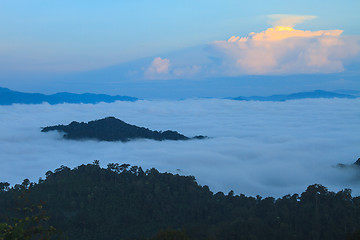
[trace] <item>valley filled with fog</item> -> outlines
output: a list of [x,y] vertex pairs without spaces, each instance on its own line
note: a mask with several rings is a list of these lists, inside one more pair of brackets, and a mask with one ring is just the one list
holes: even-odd
[[[36,182],[40,177],[44,178],[47,170],[53,171],[62,165],[73,167],[99,160],[101,166],[105,167],[109,163],[127,163],[140,166],[144,169],[153,167],[159,170],[186,175],[194,175],[200,185],[208,185],[213,192],[234,190],[236,194],[256,195],[280,197],[286,194],[301,193],[308,185],[316,183],[322,184],[334,191],[350,187],[355,195],[360,195],[360,169],[340,169],[335,167],[338,163],[351,164],[360,157],[360,99],[309,99],[280,102],[241,101],[212,99],[194,99],[181,101],[144,101],[91,104],[23,105],[0,106],[0,182],[20,183],[26,178]],[[175,130],[187,136],[204,135],[210,138],[202,140],[172,141],[135,140],[126,143],[120,142],[76,141],[63,139],[60,133],[52,132],[44,133],[40,132],[42,127],[60,124],[68,124],[73,121],[84,122],[103,118],[108,116],[113,116],[131,124],[148,128],[152,130]]]

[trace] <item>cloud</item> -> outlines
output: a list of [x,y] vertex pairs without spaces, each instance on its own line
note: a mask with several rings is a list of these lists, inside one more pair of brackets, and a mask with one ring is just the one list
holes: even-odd
[[338,29],[313,31],[307,30],[295,29],[295,25],[305,21],[315,19],[317,16],[274,14],[268,16],[273,26],[261,32],[252,32],[247,36],[232,36],[227,40],[216,41],[208,44],[200,51],[188,52],[185,54],[171,55],[171,69],[170,66],[170,60],[158,58],[154,59],[150,66],[145,72],[145,78],[158,79],[206,78],[211,77],[228,77],[246,75],[283,75],[306,74],[321,74],[338,73],[346,71],[345,66],[354,61],[358,61],[360,46],[358,37],[342,36],[343,30]]
[[303,15],[298,15],[280,14],[271,14],[273,15],[268,15],[268,19],[269,17],[270,19],[269,23],[273,25],[274,27],[278,26],[293,27],[298,24],[302,23],[305,21],[312,20],[316,18],[317,18],[317,16]]
[[233,36],[226,41],[217,41],[211,44],[212,54],[216,55],[222,61],[218,71],[225,75],[233,76],[247,74],[256,75],[279,74],[302,74],[325,73],[336,73],[344,71],[343,61],[353,57],[359,53],[360,49],[358,42],[350,38],[342,37],[342,30],[332,30],[310,31],[299,30],[292,28],[290,23],[294,23],[298,22],[302,19],[298,16],[285,26],[277,26],[258,33],[251,32],[248,37],[241,37]]
[[153,78],[166,76],[169,72],[170,65],[170,60],[165,58],[163,59],[160,57],[156,57],[151,63],[150,65],[145,72],[145,75],[149,78]]
[[[62,165],[73,167],[99,159],[102,166],[106,166],[109,162],[128,163],[146,168],[155,167],[160,170],[195,176],[199,183],[209,185],[212,191],[222,191],[226,193],[231,189],[237,193],[277,197],[290,193],[299,193],[305,190],[307,185],[318,183],[323,184],[333,191],[351,187],[356,195],[360,195],[359,184],[354,178],[354,173],[339,170],[333,167],[340,162],[349,164],[359,158],[360,132],[359,113],[360,99],[329,99],[301,100],[282,102],[248,102],[212,99],[202,100],[117,102],[109,104],[103,103],[98,104],[24,105],[0,106],[0,114],[2,118],[0,125],[0,181],[8,181],[13,184],[22,182],[23,178],[30,178],[33,182],[44,175],[46,171],[55,169]],[[61,138],[61,134],[53,132],[41,133],[39,127],[60,124],[67,124],[74,120],[85,122],[108,116],[114,116],[127,122],[155,130],[176,130],[188,136],[203,134],[212,138],[201,141],[164,141],[160,142],[147,140],[128,142],[67,141]]]
[[179,67],[174,69],[173,71],[173,75],[176,77],[190,77],[195,75],[201,71],[201,66],[197,65],[189,65],[191,66]]
[[182,78],[188,78],[200,73],[201,67],[200,65],[178,65],[174,66],[170,63],[170,59],[157,57],[151,63],[149,67],[145,70],[144,75],[145,79],[158,80],[168,80]]

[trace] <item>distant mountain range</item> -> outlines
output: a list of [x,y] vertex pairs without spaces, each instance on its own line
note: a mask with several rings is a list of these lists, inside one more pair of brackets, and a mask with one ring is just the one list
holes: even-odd
[[351,98],[349,99],[357,98],[357,96],[347,94],[343,94],[332,92],[320,90],[314,90],[316,91],[308,92],[301,92],[285,95],[273,95],[264,97],[260,96],[256,96],[246,97],[241,96],[234,98],[227,98],[230,99],[234,100],[251,101],[280,101],[295,100],[299,99],[316,98]]
[[45,102],[50,104],[75,103],[89,103],[93,104],[101,102],[106,102],[108,103],[118,101],[135,101],[139,99],[132,97],[115,95],[117,96],[112,96],[104,94],[94,94],[90,93],[78,94],[63,92],[50,95],[47,95],[39,93],[26,93],[15,91],[5,88],[0,88],[0,105],[23,104],[40,104]]
[[67,125],[61,125],[44,127],[41,132],[57,131],[65,133],[64,137],[65,139],[80,140],[92,139],[102,141],[121,141],[126,142],[135,139],[151,139],[160,141],[165,140],[179,140],[202,139],[207,138],[203,136],[198,136],[191,138],[185,136],[175,131],[153,131],[146,128],[128,124],[123,121],[118,119],[114,117],[109,117],[102,119],[88,122],[88,123],[81,122],[81,123],[74,121]]
[[[54,105],[54,104],[71,103],[86,103],[95,104],[100,102],[104,102],[109,103],[117,101],[136,101],[140,99],[133,97],[116,95],[114,96],[103,94],[95,94],[89,93],[79,94],[64,92],[62,92],[50,95],[47,95],[39,93],[27,93],[15,91],[5,88],[0,88],[0,105],[23,104],[40,104],[45,102]],[[266,96],[253,96],[247,97],[241,96],[233,98],[225,98],[227,99],[245,101],[283,101],[300,99],[313,98],[346,98],[353,99],[359,97],[354,95],[326,91],[320,90],[316,90],[311,92],[300,92],[291,94],[287,94]]]

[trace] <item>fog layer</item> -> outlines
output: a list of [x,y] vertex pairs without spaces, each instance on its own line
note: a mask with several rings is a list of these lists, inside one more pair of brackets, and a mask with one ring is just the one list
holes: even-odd
[[[282,102],[268,102],[221,100],[204,100],[116,102],[108,104],[104,103],[97,104],[25,105],[0,106],[0,181],[6,181],[12,184],[19,183],[25,178],[35,181],[44,176],[46,171],[55,169],[62,165],[72,167],[93,162],[96,158],[104,168],[109,162],[126,163],[143,167],[144,169],[154,167],[160,170],[187,175],[194,175],[200,184],[209,186],[213,192],[222,191],[226,193],[232,189],[238,194],[270,196],[279,197],[286,194],[303,192],[307,185],[317,183],[322,184],[335,191],[345,188],[352,188],[355,195],[360,195],[360,174],[350,169],[340,169],[333,167],[338,163],[352,164],[360,155],[360,99],[311,99]],[[67,124],[73,121],[89,121],[102,118],[112,116],[131,124],[146,127],[152,130],[175,130],[187,136],[206,135],[210,139],[185,141],[166,141],[138,140],[126,143],[118,142],[79,141],[65,140],[57,132],[41,133],[41,127],[60,124]]]

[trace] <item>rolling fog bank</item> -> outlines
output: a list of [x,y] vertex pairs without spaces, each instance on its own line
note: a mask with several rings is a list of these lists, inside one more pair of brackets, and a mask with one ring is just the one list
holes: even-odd
[[[351,169],[340,169],[333,167],[338,163],[352,164],[360,155],[360,99],[310,99],[281,102],[234,101],[230,100],[209,99],[205,100],[121,102],[93,104],[27,105],[0,106],[0,181],[6,181],[12,184],[19,183],[25,178],[35,181],[44,176],[46,171],[55,169],[62,165],[72,167],[91,162],[96,159],[100,160],[101,167],[111,162],[127,163],[145,168],[155,167],[160,171],[165,171],[187,175],[194,175],[200,184],[209,186],[213,192],[222,191],[226,193],[232,189],[238,194],[270,196],[278,197],[291,193],[299,193],[305,190],[308,185],[316,183],[323,184],[333,191],[345,188],[352,188],[354,195],[360,195],[360,174]],[[125,143],[119,142],[76,141],[62,139],[61,134],[55,132],[41,133],[41,127],[62,124],[68,124],[72,121],[89,121],[102,118],[112,116],[129,123],[155,130],[174,130],[190,137],[197,135],[207,135],[210,139],[185,141],[166,141],[138,140]]]

